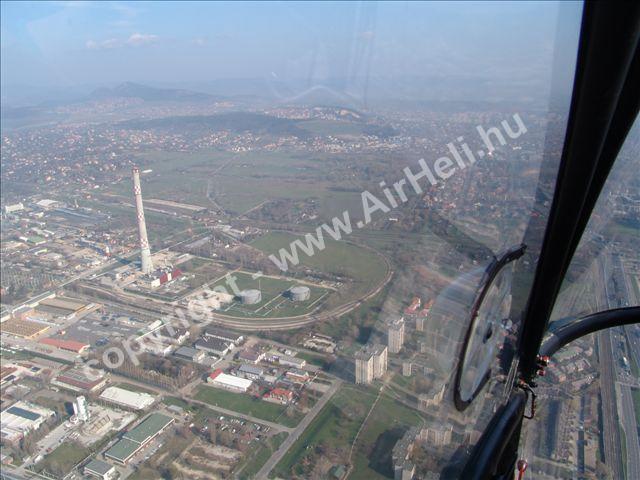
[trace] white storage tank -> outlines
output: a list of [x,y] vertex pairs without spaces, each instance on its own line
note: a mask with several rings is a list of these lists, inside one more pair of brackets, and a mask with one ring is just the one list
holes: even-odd
[[310,297],[310,289],[306,286],[299,285],[293,287],[289,289],[290,294],[290,298],[294,301],[307,301]]
[[246,305],[256,304],[261,301],[261,291],[256,289],[248,289],[240,292],[239,297],[242,304],[248,304]]

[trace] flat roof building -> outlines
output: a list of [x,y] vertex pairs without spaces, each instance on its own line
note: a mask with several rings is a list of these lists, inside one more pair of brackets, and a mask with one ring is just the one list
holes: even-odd
[[224,373],[221,369],[217,369],[207,377],[207,382],[224,389],[244,393],[247,391],[252,384],[251,380]]
[[184,360],[195,362],[197,363],[202,361],[205,356],[205,351],[201,350],[191,347],[186,346],[182,346],[175,350],[173,353],[174,356]]
[[116,477],[115,476],[117,472],[114,466],[98,459],[93,459],[84,467],[83,471],[85,475],[93,478],[97,478],[103,480],[109,480]]
[[207,336],[203,336],[203,338],[198,339],[194,344],[194,348],[207,352],[212,353],[218,356],[222,357],[235,348],[234,344],[228,340],[222,339],[215,337]]
[[90,369],[79,367],[67,370],[56,377],[51,381],[52,384],[75,392],[88,393],[96,391],[103,387],[106,384],[107,380],[104,370]]
[[122,438],[104,453],[105,458],[109,458],[120,464],[124,465],[140,450],[175,421],[172,417],[157,413],[152,413],[130,431],[124,434]]
[[46,338],[39,341],[39,343],[55,347],[62,350],[73,352],[79,354],[83,353],[91,346],[85,343],[72,340],[59,339],[55,338]]
[[127,408],[135,410],[142,410],[151,406],[155,402],[155,398],[151,395],[144,393],[136,392],[113,386],[105,389],[101,394],[99,398],[105,401]]
[[37,430],[47,419],[53,417],[55,413],[51,410],[34,404],[23,401],[20,401],[1,412],[0,417],[0,431],[2,439],[11,442],[18,440],[31,431]]

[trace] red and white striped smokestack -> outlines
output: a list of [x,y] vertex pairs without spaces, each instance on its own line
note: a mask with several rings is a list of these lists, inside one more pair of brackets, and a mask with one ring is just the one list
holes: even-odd
[[150,248],[147,235],[141,190],[140,178],[138,166],[132,169],[133,181],[133,186],[136,208],[139,236],[139,240],[141,255],[141,271],[147,275],[153,271]]

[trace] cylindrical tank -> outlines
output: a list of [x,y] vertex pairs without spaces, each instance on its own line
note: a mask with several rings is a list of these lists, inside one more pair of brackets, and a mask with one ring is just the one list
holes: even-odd
[[290,288],[290,296],[293,301],[307,301],[310,297],[310,291],[309,287],[305,286],[298,285]]
[[256,289],[247,289],[249,290],[244,290],[240,292],[239,296],[241,303],[249,305],[259,303],[261,300],[261,291]]

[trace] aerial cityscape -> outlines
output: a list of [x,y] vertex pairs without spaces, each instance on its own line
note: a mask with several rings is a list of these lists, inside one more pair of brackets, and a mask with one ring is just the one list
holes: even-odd
[[[513,382],[520,316],[533,274],[554,189],[567,121],[570,82],[562,102],[542,98],[424,99],[414,102],[378,78],[360,98],[333,77],[320,88],[298,88],[299,82],[224,81],[199,88],[186,79],[179,87],[152,81],[108,80],[49,101],[27,102],[15,93],[3,62],[1,157],[1,458],[3,479],[399,479],[455,479]],[[523,425],[519,455],[529,463],[528,475],[537,479],[640,479],[640,325],[604,330],[575,341],[555,354],[537,388],[537,414]],[[640,304],[640,164],[640,126],[636,120],[574,257],[553,313],[550,332],[587,313]],[[516,260],[503,270],[472,319],[489,328],[474,334],[468,320],[489,269],[505,251],[523,245]],[[116,49],[151,48],[160,40],[132,35],[127,41],[87,40],[86,50],[112,55]],[[455,382],[464,384],[465,411],[453,405]],[[465,335],[481,337],[489,352],[467,349]],[[15,17],[19,3],[3,2],[3,16]],[[3,20],[3,38],[20,38]],[[450,86],[459,94],[468,83]]]

